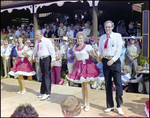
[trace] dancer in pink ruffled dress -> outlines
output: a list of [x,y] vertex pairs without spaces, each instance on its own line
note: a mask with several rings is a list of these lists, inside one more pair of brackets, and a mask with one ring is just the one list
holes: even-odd
[[24,39],[22,37],[18,37],[18,41],[19,45],[16,48],[17,54],[17,58],[15,63],[13,67],[12,67],[10,72],[9,73],[10,75],[18,77],[18,81],[21,89],[22,90],[16,93],[23,94],[26,92],[25,86],[25,82],[23,76],[32,76],[36,74],[29,61],[28,60],[28,55],[30,55],[30,53],[34,53],[30,51],[28,47],[24,45]]
[[84,32],[78,32],[76,36],[77,38],[78,45],[76,45],[73,49],[74,55],[75,53],[75,58],[73,64],[73,70],[70,74],[66,75],[67,79],[73,82],[77,83],[81,83],[82,85],[83,104],[84,105],[80,107],[83,108],[84,108],[85,111],[89,111],[90,107],[89,101],[90,89],[90,81],[94,81],[95,80],[99,77],[100,73],[98,69],[91,59],[89,59],[89,53],[94,50],[91,45],[88,45],[84,43],[86,39],[86,36]]

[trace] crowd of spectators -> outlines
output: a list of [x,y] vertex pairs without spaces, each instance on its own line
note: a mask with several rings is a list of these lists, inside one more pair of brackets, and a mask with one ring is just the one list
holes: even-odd
[[[88,21],[86,23],[82,22],[82,24],[76,23],[78,24],[73,24],[66,26],[62,23],[59,24],[59,28],[54,22],[50,23],[46,23],[42,26],[38,26],[38,29],[42,29],[44,36],[50,39],[55,49],[56,55],[56,61],[54,66],[52,70],[52,83],[55,84],[59,84],[61,81],[61,74],[64,73],[70,73],[72,72],[72,68],[71,64],[72,64],[74,59],[73,50],[74,45],[77,43],[73,38],[76,38],[76,34],[80,31],[83,31],[86,35],[87,37],[91,37],[90,40],[86,41],[86,43],[92,45],[92,47],[96,50],[98,50],[98,43],[96,44],[95,40],[96,40],[94,36],[92,36],[92,28],[91,23],[92,22]],[[2,71],[1,72],[1,76],[8,77],[10,77],[8,73],[13,66],[15,62],[15,58],[17,57],[17,52],[16,54],[15,47],[19,45],[18,44],[17,38],[20,36],[26,39],[25,45],[26,44],[32,51],[34,47],[34,25],[33,23],[27,24],[28,23],[23,23],[15,28],[14,24],[10,27],[11,26],[7,26],[7,29],[3,28],[1,32],[1,56],[3,61],[4,71],[4,75]],[[126,30],[125,23],[124,21],[120,21],[118,27],[117,25],[116,31],[122,34],[122,36],[131,36],[130,40],[126,40],[123,45],[122,52],[120,58],[121,62],[121,66],[122,70],[125,65],[128,65],[130,69],[130,73],[132,77],[136,75],[136,67],[140,65],[139,64],[138,58],[141,53],[141,41],[138,41],[135,36],[136,36],[137,30],[135,30],[137,26],[137,25],[132,22],[130,22],[129,26],[128,31]],[[33,55],[32,58],[32,66],[35,68],[36,72],[36,76],[32,78],[41,81],[41,72],[37,55]],[[93,88],[102,89],[102,85],[104,82],[104,77],[105,76],[101,75],[99,80],[92,85],[91,87]],[[99,42],[99,37],[105,33],[105,31],[102,24],[100,24],[97,31],[97,35],[98,39],[97,39]],[[93,60],[99,69],[102,74],[102,63],[96,64],[98,63],[94,60]],[[54,41],[54,38],[59,38],[61,42],[58,42]],[[69,85],[71,86],[74,84],[70,82]],[[28,81],[33,79],[28,77]]]
[[129,26],[126,26],[125,21],[125,20],[120,20],[117,25],[116,30],[116,31],[122,35],[123,36],[138,36],[140,32],[141,28],[141,24],[140,23],[139,24],[137,20],[136,22],[130,21],[131,22],[127,25]]

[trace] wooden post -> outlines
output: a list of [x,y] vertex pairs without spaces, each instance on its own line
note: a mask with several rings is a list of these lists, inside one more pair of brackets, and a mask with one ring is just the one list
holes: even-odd
[[34,46],[35,44],[36,38],[35,35],[37,29],[38,31],[38,24],[37,17],[37,13],[34,13],[34,5],[33,7],[33,17],[34,29]]
[[149,3],[148,1],[145,1],[142,9],[142,15],[143,13],[142,17],[143,21],[142,19],[142,35],[143,39],[142,44],[142,56],[148,58],[149,58],[149,49],[150,45],[149,47],[150,37],[150,28],[149,24],[150,26],[149,17],[150,17],[149,6],[148,7]]
[[95,0],[92,0],[92,10],[93,14],[92,19],[92,35],[95,36],[95,43],[97,43],[97,34],[98,26],[97,19],[97,15],[95,5]]

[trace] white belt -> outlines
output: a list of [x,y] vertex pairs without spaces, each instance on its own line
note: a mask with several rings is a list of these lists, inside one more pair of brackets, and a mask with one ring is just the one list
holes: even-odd
[[115,56],[105,56],[103,57],[109,60],[110,60]]
[[45,55],[47,56],[41,56],[40,59],[43,59],[49,56],[50,55]]
[[131,57],[135,57],[137,55],[130,55]]

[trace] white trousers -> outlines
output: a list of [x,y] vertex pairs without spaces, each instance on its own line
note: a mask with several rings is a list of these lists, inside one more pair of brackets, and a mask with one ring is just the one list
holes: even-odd
[[73,63],[69,63],[67,64],[68,70],[69,75],[72,71],[72,67]]
[[3,59],[4,70],[5,76],[5,77],[9,77],[10,65],[10,59]]

